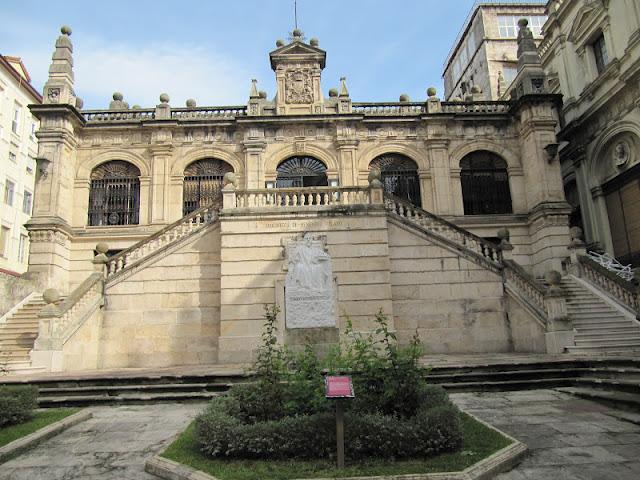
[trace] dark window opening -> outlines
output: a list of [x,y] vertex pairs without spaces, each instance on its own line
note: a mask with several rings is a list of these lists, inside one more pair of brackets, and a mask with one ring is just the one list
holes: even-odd
[[292,157],[280,163],[277,168],[276,188],[316,187],[328,186],[328,181],[326,173],[326,165],[319,160],[312,157]]
[[602,34],[593,42],[592,46],[595,58],[596,66],[598,74],[601,74],[605,70],[608,63],[609,63],[608,54],[604,37]]
[[379,169],[381,173],[381,181],[385,192],[392,195],[408,201],[417,206],[421,206],[421,198],[419,177],[417,164],[409,158],[400,154],[393,153],[389,154],[385,154],[375,158],[369,165],[369,169]]
[[192,212],[202,207],[221,203],[223,183],[224,175],[229,172],[233,172],[233,167],[220,159],[208,158],[191,163],[184,171],[183,198],[183,215],[187,215]]
[[95,226],[137,225],[139,221],[140,191],[140,172],[138,168],[126,161],[114,160],[101,164],[92,171],[89,198],[88,225]]
[[506,214],[512,213],[512,206],[507,169],[507,163],[497,155],[487,151],[479,151],[469,154],[460,161],[461,173],[461,181],[464,209],[465,215]]

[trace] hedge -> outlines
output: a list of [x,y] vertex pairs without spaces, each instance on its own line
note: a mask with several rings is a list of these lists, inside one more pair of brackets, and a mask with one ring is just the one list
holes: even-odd
[[10,425],[24,422],[30,419],[33,415],[33,411],[37,406],[37,401],[38,391],[36,387],[30,386],[24,386],[0,386],[0,428]]

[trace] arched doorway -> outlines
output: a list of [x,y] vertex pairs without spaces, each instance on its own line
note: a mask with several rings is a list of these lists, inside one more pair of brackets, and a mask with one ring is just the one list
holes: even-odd
[[464,210],[464,215],[512,214],[512,205],[506,161],[496,154],[488,151],[475,151],[465,156],[460,162],[461,173],[460,171]]
[[140,170],[134,165],[128,162],[120,160],[114,160],[100,164],[92,170],[90,177],[90,184],[88,218],[88,225],[93,226],[128,225],[134,225],[139,223],[140,192]]
[[233,172],[233,167],[224,161],[216,158],[205,158],[194,162],[188,165],[185,169],[184,173],[183,196],[183,215],[187,215],[199,208],[221,202],[222,196],[223,179],[226,172]]
[[327,168],[325,164],[316,158],[307,156],[295,156],[285,160],[278,165],[277,169],[276,188],[283,188],[323,186],[328,186],[328,181],[326,172]]
[[421,206],[421,198],[418,168],[417,164],[411,159],[403,155],[394,153],[380,155],[369,163],[369,169],[379,169],[381,173],[381,180],[385,192],[408,201],[417,206]]

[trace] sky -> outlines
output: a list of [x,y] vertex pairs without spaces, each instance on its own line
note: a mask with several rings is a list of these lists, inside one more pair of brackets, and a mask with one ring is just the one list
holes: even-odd
[[[294,27],[293,0],[59,0],[54,4],[44,0],[0,0],[0,54],[22,57],[37,90],[42,91],[59,29],[63,25],[71,26],[74,49],[75,92],[84,100],[84,109],[106,108],[114,91],[122,92],[127,103],[150,107],[157,105],[160,93],[169,93],[172,106],[184,106],[185,99],[194,98],[200,106],[247,104],[252,77],[271,99],[275,92],[275,77],[269,63],[269,52],[275,49],[276,39],[288,40]],[[322,75],[322,88],[325,96],[330,88],[338,87],[340,77],[345,76],[352,101],[397,101],[400,94],[407,93],[413,101],[425,100],[427,88],[434,85],[443,96],[442,78],[443,64],[475,0],[298,0],[298,24],[307,39],[318,37],[319,47],[327,51],[327,64]]]

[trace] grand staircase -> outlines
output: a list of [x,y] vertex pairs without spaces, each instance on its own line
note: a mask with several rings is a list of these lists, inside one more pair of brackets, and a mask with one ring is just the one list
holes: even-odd
[[563,278],[562,287],[567,296],[567,311],[577,332],[575,336],[575,345],[566,349],[571,353],[585,354],[594,353],[613,353],[617,352],[632,353],[640,353],[640,324],[632,313],[615,304],[612,300],[608,301],[588,287],[581,280],[569,275]]

